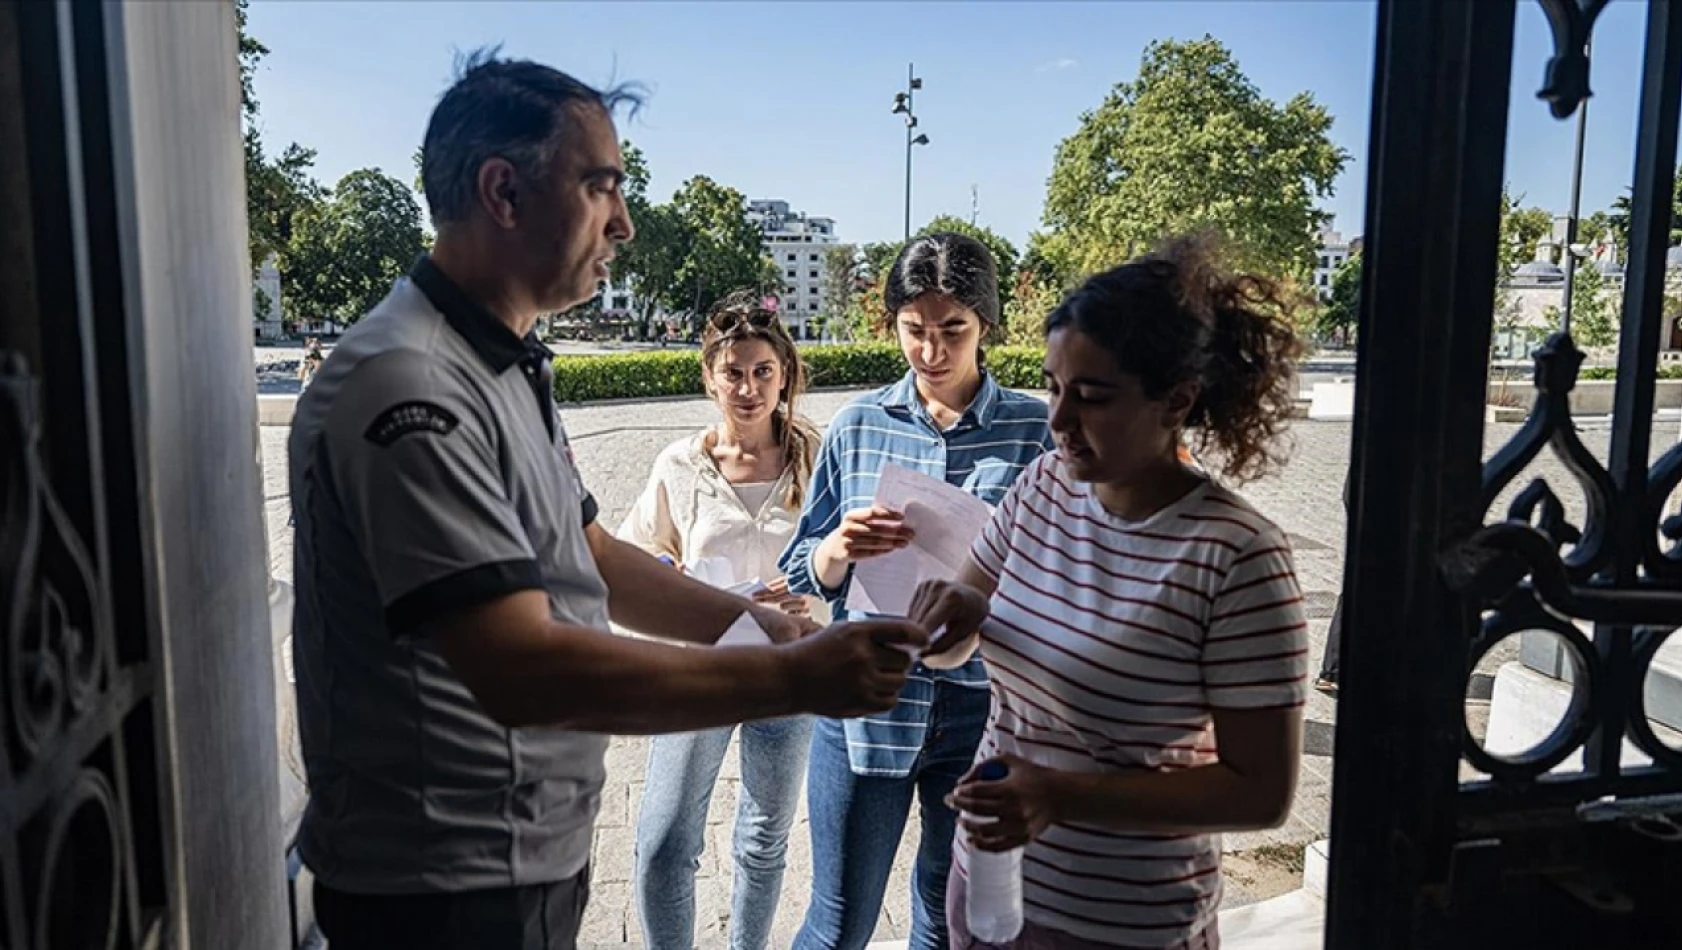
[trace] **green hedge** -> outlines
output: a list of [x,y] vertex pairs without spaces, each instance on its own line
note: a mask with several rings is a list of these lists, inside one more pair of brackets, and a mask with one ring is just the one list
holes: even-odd
[[[597,355],[559,356],[554,359],[554,395],[562,403],[702,394],[699,355],[694,349]],[[873,387],[891,383],[906,373],[907,366],[897,345],[888,342],[810,346],[801,350],[813,387]],[[1043,349],[1039,347],[1007,346],[988,349],[987,364],[1001,384],[1013,388],[1039,388],[1042,384]]]
[[[1583,368],[1578,377],[1584,380],[1613,380],[1616,376],[1616,367],[1603,366]],[[1657,368],[1656,379],[1682,379],[1682,365],[1672,364],[1664,364]]]
[[1001,385],[1011,388],[1036,390],[1044,388],[1044,367],[1045,351],[1043,346],[1001,346],[987,349],[986,363]]

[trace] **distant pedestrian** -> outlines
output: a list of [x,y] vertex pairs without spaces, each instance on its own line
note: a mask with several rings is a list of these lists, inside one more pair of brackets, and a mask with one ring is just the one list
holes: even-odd
[[[1344,595],[1340,589],[1328,630],[1322,657],[1320,671],[1315,683],[1316,690],[1334,696],[1339,691],[1339,662],[1341,647],[1341,641],[1344,635]],[[1350,500],[1350,487],[1346,477],[1343,495],[1343,502],[1348,516]]]
[[300,393],[308,389],[323,364],[324,357],[319,338],[310,337],[306,339],[304,351],[299,365],[298,374],[300,382]]

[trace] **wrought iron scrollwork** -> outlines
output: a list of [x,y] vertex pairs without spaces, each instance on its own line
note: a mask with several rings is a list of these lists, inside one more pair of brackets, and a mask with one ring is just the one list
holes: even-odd
[[69,517],[50,489],[39,454],[40,432],[37,385],[16,353],[0,356],[0,444],[20,447],[0,464],[0,562],[8,605],[0,650],[12,739],[26,758],[34,758],[79,715],[85,711],[103,686],[104,652],[110,638],[92,557]]
[[1590,96],[1588,46],[1597,17],[1611,0],[1539,0],[1551,27],[1555,54],[1547,63],[1544,84],[1537,96],[1550,103],[1551,112],[1557,118],[1569,117],[1582,102]]
[[1599,660],[1593,645],[1575,625],[1543,605],[1531,588],[1511,588],[1501,599],[1501,610],[1488,612],[1470,650],[1469,669],[1475,669],[1489,651],[1511,635],[1532,631],[1546,631],[1556,636],[1573,668],[1573,687],[1568,705],[1557,726],[1533,748],[1517,754],[1491,753],[1466,730],[1462,735],[1462,748],[1465,759],[1481,771],[1497,779],[1514,783],[1534,780],[1563,762],[1587,740],[1596,718],[1592,715],[1600,698],[1595,686],[1599,679]]
[[1672,580],[1682,580],[1682,515],[1660,517],[1671,495],[1682,482],[1682,443],[1666,451],[1654,465],[1649,476],[1648,504],[1653,518],[1658,521],[1657,533],[1672,543],[1667,547],[1660,549],[1655,536],[1646,553],[1645,566],[1650,576]]
[[1632,625],[1674,625],[1682,615],[1682,591],[1654,589],[1621,589],[1572,583],[1551,539],[1540,530],[1525,524],[1503,522],[1483,527],[1456,549],[1454,557],[1445,557],[1442,562],[1445,579],[1450,589],[1479,603],[1498,606],[1508,593],[1525,580],[1543,604],[1564,616],[1593,622]]
[[[1655,355],[1660,326],[1655,268],[1664,267],[1656,226],[1633,232],[1609,460],[1605,465],[1583,446],[1572,420],[1570,399],[1584,356],[1565,329],[1553,335],[1535,356],[1536,403],[1518,432],[1484,466],[1482,502],[1485,512],[1547,445],[1584,490],[1585,512],[1580,530],[1551,486],[1538,478],[1516,496],[1503,521],[1481,526],[1440,553],[1439,564],[1446,586],[1485,612],[1469,651],[1472,667],[1499,641],[1516,633],[1538,631],[1554,634],[1573,670],[1571,703],[1558,727],[1530,751],[1516,757],[1492,755],[1466,734],[1464,757],[1510,791],[1530,785],[1582,748],[1585,776],[1551,788],[1595,800],[1623,788],[1619,751],[1626,736],[1658,766],[1642,778],[1641,789],[1673,789],[1652,779],[1668,770],[1682,771],[1682,750],[1664,744],[1646,717],[1647,680],[1661,646],[1682,624],[1682,515],[1665,517],[1665,504],[1682,483],[1682,446],[1674,446],[1649,467]],[[1636,204],[1642,219],[1652,225],[1655,205],[1670,194],[1669,170],[1674,166],[1682,26],[1663,7],[1649,11],[1648,81],[1642,89],[1642,127],[1638,145]],[[1554,51],[1540,95],[1562,119],[1577,110],[1589,95],[1588,56],[1592,27],[1608,0],[1539,0],[1554,31]],[[1594,622],[1592,641],[1579,627]]]
[[39,947],[116,948],[119,934],[122,876],[124,864],[122,823],[118,797],[106,776],[93,768],[80,771],[48,817],[39,860],[40,874],[35,886],[34,945]]
[[[1559,498],[1545,482],[1537,480],[1515,499],[1508,516],[1510,522],[1530,523],[1537,515],[1566,578],[1574,582],[1584,582],[1605,564],[1612,554],[1608,544],[1613,483],[1607,470],[1582,443],[1572,419],[1570,399],[1584,355],[1567,333],[1555,333],[1536,353],[1534,378],[1537,394],[1533,407],[1518,433],[1485,464],[1483,475],[1483,504],[1486,509],[1546,447],[1550,447],[1583,489],[1586,512],[1581,528],[1567,521]],[[1567,544],[1572,549],[1561,558],[1556,552]]]
[[[1625,727],[1635,745],[1656,762],[1674,769],[1682,769],[1682,751],[1665,743],[1656,733],[1649,720],[1646,709],[1648,690],[1639,687],[1633,694]],[[1644,687],[1656,655],[1674,630],[1664,628],[1650,628],[1637,631],[1632,644],[1633,675],[1631,681]]]
[[118,946],[129,854],[122,799],[112,766],[88,760],[60,777],[63,747],[111,727],[112,631],[93,558],[77,527],[51,488],[43,458],[39,385],[18,354],[0,352],[0,444],[8,447],[0,459],[0,684],[0,792],[14,795],[30,784],[38,789],[33,799],[14,797],[5,802],[13,812],[0,815],[0,830],[21,861],[22,888],[0,895],[24,902],[9,908],[25,923],[31,946],[105,948]]
[[[1682,515],[1656,524],[1662,504],[1682,481],[1682,445],[1671,449],[1652,469],[1646,494],[1626,497],[1617,492],[1607,469],[1584,447],[1572,421],[1569,397],[1584,357],[1567,333],[1556,333],[1536,354],[1536,402],[1520,430],[1484,466],[1483,503],[1487,510],[1546,446],[1551,448],[1585,492],[1586,514],[1582,530],[1570,522],[1563,503],[1544,479],[1533,480],[1510,504],[1505,521],[1486,525],[1443,553],[1439,561],[1446,586],[1486,611],[1482,628],[1470,647],[1471,668],[1502,639],[1519,632],[1546,631],[1557,636],[1574,670],[1572,700],[1556,730],[1519,757],[1490,754],[1467,732],[1462,740],[1466,760],[1498,781],[1511,783],[1531,782],[1561,763],[1586,742],[1601,717],[1597,698],[1608,678],[1599,652],[1572,620],[1638,629],[1632,645],[1633,674],[1612,679],[1637,688],[1669,631],[1682,625],[1682,590],[1661,582],[1682,576]],[[1651,580],[1634,586],[1614,584],[1600,574],[1614,556],[1612,525],[1628,514],[1654,525],[1644,562]],[[1682,768],[1682,753],[1664,744],[1652,731],[1639,695],[1630,705],[1624,730],[1653,761]],[[1660,553],[1656,538],[1661,531],[1676,544]]]

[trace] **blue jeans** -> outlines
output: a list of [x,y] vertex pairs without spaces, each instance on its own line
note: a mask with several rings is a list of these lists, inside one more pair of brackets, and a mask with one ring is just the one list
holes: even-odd
[[920,806],[922,830],[913,872],[912,919],[908,950],[946,950],[948,939],[945,909],[945,894],[957,817],[944,800],[971,766],[990,711],[990,691],[938,681],[923,744],[910,774],[903,777],[859,776],[852,771],[840,720],[820,719],[814,729],[808,778],[808,802],[813,850],[813,890],[804,923],[794,941],[793,950],[859,950],[867,945],[876,928],[887,884],[914,797]]
[[[694,945],[695,875],[704,846],[708,807],[734,726],[697,732],[659,736],[651,741],[646,783],[638,818],[636,844],[636,900],[647,950],[690,950]],[[765,950],[781,892],[788,838],[798,804],[799,781],[807,759],[812,723],[809,716],[743,723],[740,750],[742,780],[733,841],[734,878],[730,934],[731,950]]]

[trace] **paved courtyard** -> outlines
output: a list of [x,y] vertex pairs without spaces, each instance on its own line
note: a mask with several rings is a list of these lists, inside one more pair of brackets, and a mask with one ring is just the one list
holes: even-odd
[[[1294,545],[1298,571],[1308,598],[1312,663],[1318,663],[1341,575],[1345,520],[1341,497],[1350,432],[1348,423],[1300,421],[1292,429],[1296,449],[1285,471],[1246,488],[1243,494],[1286,530]],[[616,527],[641,489],[653,459],[663,446],[711,421],[711,405],[698,399],[565,407],[562,413],[583,473],[601,505],[604,523]],[[1229,905],[1255,900],[1295,887],[1300,846],[1328,833],[1334,701],[1315,693],[1308,704],[1301,786],[1291,818],[1280,830],[1227,836]],[[609,779],[597,832],[593,897],[583,943],[601,948],[640,944],[640,932],[632,903],[631,876],[635,815],[644,780],[646,740],[615,739],[608,754]],[[698,941],[701,947],[722,947],[728,916],[730,819],[735,805],[739,773],[733,750],[723,769],[709,819],[709,835],[698,882]],[[265,427],[260,438],[273,575],[289,582],[292,569],[285,478],[285,427]],[[785,890],[772,946],[786,947],[807,901],[811,847],[803,813],[793,832]],[[916,835],[915,817],[898,858],[876,939],[903,938],[908,924],[910,845]],[[854,392],[825,392],[809,396],[803,407],[813,419],[823,424]],[[1580,493],[1551,459],[1538,465],[1572,512],[1580,511]],[[1585,423],[1585,441],[1604,458],[1606,436],[1591,420]],[[1516,651],[1502,649],[1487,660],[1474,680],[1483,679]],[[282,731],[290,734],[291,693],[281,678]],[[1490,426],[1486,441],[1491,449],[1512,435],[1516,426]],[[293,742],[286,743],[287,767],[302,777]],[[1481,702],[1468,702],[1468,717],[1477,727]],[[1673,423],[1661,423],[1660,443]]]

